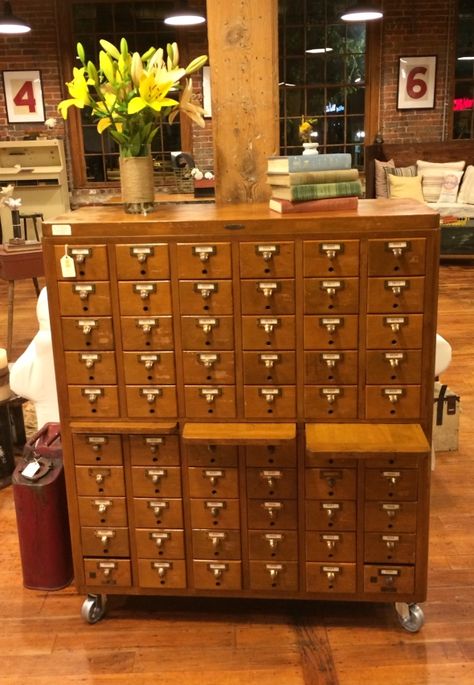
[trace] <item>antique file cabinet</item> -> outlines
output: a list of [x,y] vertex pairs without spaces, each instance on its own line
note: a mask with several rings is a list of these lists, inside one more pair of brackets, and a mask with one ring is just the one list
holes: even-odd
[[90,595],[83,608],[86,619],[93,622],[103,614],[103,598],[110,593],[241,596],[395,602],[404,627],[417,630],[423,618],[417,603],[426,595],[430,446],[437,290],[438,216],[412,201],[361,201],[357,212],[281,216],[262,206],[161,206],[149,217],[125,215],[120,208],[85,208],[46,223],[44,243],[77,586]]

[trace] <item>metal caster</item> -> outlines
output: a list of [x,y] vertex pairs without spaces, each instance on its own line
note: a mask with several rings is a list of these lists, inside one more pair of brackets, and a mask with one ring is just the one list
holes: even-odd
[[424,623],[424,613],[421,607],[417,604],[409,604],[401,602],[395,603],[395,607],[401,626],[406,630],[414,633],[419,631],[422,627]]
[[85,599],[81,609],[81,616],[87,623],[93,624],[99,621],[104,616],[106,608],[106,595],[101,595],[89,594],[86,599]]

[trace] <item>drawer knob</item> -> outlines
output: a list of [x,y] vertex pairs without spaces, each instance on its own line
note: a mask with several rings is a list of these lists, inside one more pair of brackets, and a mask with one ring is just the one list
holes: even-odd
[[95,500],[94,502],[94,506],[96,506],[99,514],[103,514],[107,512],[108,507],[112,506],[112,502],[109,500]]
[[149,323],[143,323],[141,326],[143,333],[148,334],[151,332],[152,328],[151,324]]
[[79,291],[79,296],[80,300],[87,300],[89,293],[88,291],[82,289],[82,290]]
[[81,264],[85,263],[86,257],[86,255],[84,254],[74,254],[73,257],[75,261],[77,264]]
[[218,507],[211,507],[210,509],[211,515],[215,518],[217,518],[219,515],[221,509]]
[[270,577],[272,580],[276,580],[278,578],[279,574],[279,569],[275,568],[270,568],[268,569]]
[[142,264],[146,262],[148,257],[147,253],[143,252],[141,252],[137,254],[137,259],[140,264]]
[[277,283],[272,283],[262,282],[257,285],[257,291],[262,293],[265,298],[271,298],[273,295],[279,288]]
[[165,475],[164,471],[151,470],[147,470],[146,473],[147,478],[149,478],[153,484],[156,484],[160,482],[161,478]]
[[97,484],[101,484],[103,483],[105,479],[105,475],[102,473],[97,473],[95,476],[95,480]]
[[139,292],[140,298],[143,300],[148,299],[150,294],[150,291],[147,289],[140,289]]
[[331,244],[326,244],[324,243],[320,245],[320,252],[326,255],[330,261],[334,260],[338,254],[342,254],[344,252],[342,244],[337,243]]
[[92,330],[92,326],[90,324],[86,324],[82,326],[82,330],[84,335],[90,335],[90,334]]
[[406,250],[410,248],[408,242],[402,241],[400,242],[389,242],[385,245],[387,250],[392,252],[393,255],[398,258],[401,257]]
[[163,509],[163,507],[158,505],[155,505],[151,507],[155,516],[157,517],[160,516]]
[[265,323],[263,327],[266,334],[272,334],[274,330],[274,324],[269,323]]
[[155,402],[156,398],[156,394],[151,393],[147,393],[146,396],[146,400],[149,404],[153,404]]
[[268,250],[265,250],[261,252],[261,255],[264,261],[267,262],[271,261],[273,257],[273,252]]
[[99,531],[95,531],[95,536],[99,538],[102,545],[105,547],[115,535],[115,532],[110,530],[105,531],[101,530],[97,530]]
[[272,537],[273,538],[268,539],[269,546],[271,550],[276,551],[278,547],[279,540]]
[[222,542],[222,538],[214,535],[210,535],[213,549],[217,549],[221,546]]
[[212,568],[214,578],[216,579],[220,579],[222,576],[222,569],[220,568],[214,568],[213,570]]
[[326,545],[329,551],[330,550],[334,550],[336,545],[336,540],[328,540],[330,539],[326,540]]

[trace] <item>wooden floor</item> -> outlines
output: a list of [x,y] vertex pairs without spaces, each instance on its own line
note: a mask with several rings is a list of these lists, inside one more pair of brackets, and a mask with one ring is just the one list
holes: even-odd
[[[474,263],[442,264],[438,330],[454,345],[453,363],[442,379],[461,396],[460,450],[452,453],[438,453],[432,488],[429,595],[424,607],[426,623],[421,632],[412,635],[399,626],[392,605],[327,603],[229,602],[139,598],[113,601],[105,619],[95,625],[85,624],[79,616],[83,598],[72,589],[51,593],[24,590],[22,584],[11,487],[0,492],[0,685],[110,685],[360,685],[473,685],[474,677]],[[35,330],[33,287],[24,281],[17,288],[14,358],[24,349]],[[0,282],[0,346],[5,346],[6,286]]]

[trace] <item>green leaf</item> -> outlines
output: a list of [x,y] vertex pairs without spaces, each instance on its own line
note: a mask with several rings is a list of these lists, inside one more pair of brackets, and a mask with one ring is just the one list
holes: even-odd
[[122,134],[115,130],[109,129],[108,131],[109,135],[121,145],[125,145],[127,142],[127,138]]

